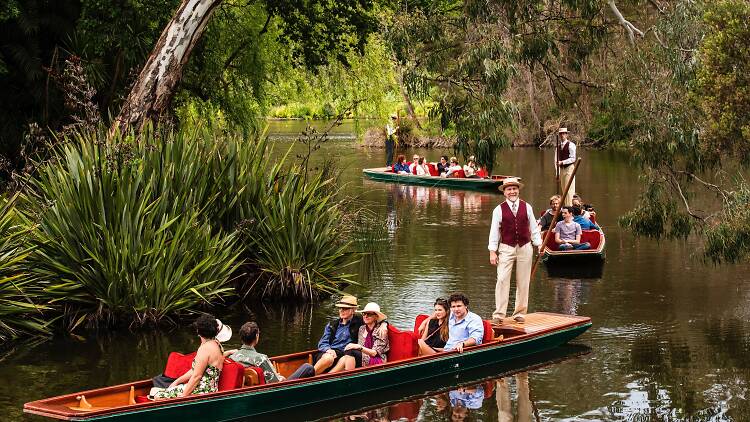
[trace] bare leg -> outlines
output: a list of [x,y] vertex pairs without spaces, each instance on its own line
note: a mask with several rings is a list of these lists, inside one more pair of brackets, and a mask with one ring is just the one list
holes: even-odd
[[418,343],[419,347],[420,355],[431,355],[437,353],[431,347],[427,345],[425,341],[422,339],[418,339]]
[[316,375],[320,374],[330,367],[334,363],[334,358],[327,354],[323,354],[318,361],[314,364],[315,373]]
[[346,356],[345,363],[344,361],[345,370],[351,370],[355,368],[356,366],[356,361],[354,357],[350,356]]
[[354,358],[350,356],[344,356],[339,359],[337,363],[329,372],[330,373],[334,373],[339,372],[345,369],[346,363],[350,358],[353,362]]

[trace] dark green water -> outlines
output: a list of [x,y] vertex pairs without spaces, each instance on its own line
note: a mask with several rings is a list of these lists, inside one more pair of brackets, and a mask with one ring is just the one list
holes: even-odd
[[[617,217],[635,204],[639,190],[638,171],[629,165],[627,153],[583,150],[577,185],[584,198],[596,206],[599,220],[607,232],[607,260],[600,274],[552,274],[543,266],[531,284],[530,309],[591,316],[594,326],[571,346],[540,356],[447,379],[310,410],[274,416],[275,421],[333,417],[340,420],[393,420],[403,417],[427,421],[464,420],[750,420],[750,407],[746,400],[750,375],[750,265],[718,267],[702,265],[695,242],[658,242],[635,239],[616,225]],[[487,240],[491,211],[503,197],[498,195],[387,184],[363,180],[360,169],[383,165],[384,151],[363,149],[347,137],[353,127],[345,126],[317,154],[340,156],[346,190],[394,221],[388,233],[389,246],[382,275],[366,285],[348,289],[363,303],[376,301],[397,327],[411,327],[415,314],[429,311],[434,298],[461,289],[471,298],[470,310],[489,317],[494,305],[495,270],[488,264]],[[190,351],[197,347],[197,338],[185,327],[169,331],[89,333],[79,338],[58,338],[36,345],[19,345],[0,357],[0,413],[8,420],[33,420],[20,414],[24,401],[149,377],[160,372],[169,350]],[[235,327],[251,317],[260,323],[263,335],[259,349],[271,356],[314,347],[333,308],[328,301],[312,308],[294,309],[276,307],[233,310],[221,318]],[[521,194],[540,212],[552,192],[551,151],[518,149],[501,152],[498,173],[522,176],[526,185]],[[273,122],[271,132],[294,134],[302,124]],[[416,151],[435,160],[442,151]],[[453,405],[467,399],[471,408]]]

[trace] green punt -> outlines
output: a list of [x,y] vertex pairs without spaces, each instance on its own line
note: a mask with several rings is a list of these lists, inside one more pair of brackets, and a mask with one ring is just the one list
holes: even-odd
[[369,178],[377,181],[398,183],[434,187],[481,191],[496,191],[504,179],[512,176],[498,175],[493,175],[490,179],[470,178],[446,178],[434,176],[421,176],[392,173],[388,167],[372,168],[363,170],[364,175]]
[[[591,325],[591,318],[547,313],[534,313],[527,315],[526,324],[494,327],[493,334],[499,337],[467,349],[461,354],[454,352],[396,360],[385,364],[333,374],[324,374],[312,378],[246,387],[202,395],[151,402],[130,404],[133,394],[142,395],[152,386],[149,380],[75,393],[31,402],[24,405],[24,412],[62,420],[99,421],[107,420],[128,421],[160,421],[169,420],[192,421],[225,421],[267,414],[293,408],[318,404],[335,399],[359,395],[417,381],[487,366],[552,349],[566,343],[586,331]],[[274,358],[280,372],[285,375],[302,363],[307,362],[313,350]],[[80,409],[83,395],[92,408]]]

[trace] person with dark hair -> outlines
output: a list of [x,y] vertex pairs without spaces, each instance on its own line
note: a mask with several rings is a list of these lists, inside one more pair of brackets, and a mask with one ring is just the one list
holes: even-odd
[[204,394],[218,391],[219,376],[223,367],[224,357],[221,343],[230,339],[232,334],[231,328],[225,325],[219,320],[208,314],[203,314],[194,322],[193,326],[201,341],[191,368],[175,380],[165,389],[156,387],[152,389],[150,396],[157,399],[184,397],[194,394]]
[[441,174],[442,177],[456,177],[458,176],[458,172],[462,170],[462,167],[460,166],[456,157],[451,157],[449,161],[449,165],[444,174]]
[[431,316],[423,321],[418,329],[421,336],[418,340],[418,344],[421,355],[427,355],[442,351],[449,337],[448,322],[448,318],[450,311],[450,306],[447,300],[438,297],[434,304],[434,310]]
[[403,154],[399,154],[401,155],[398,155],[396,164],[393,167],[393,172],[399,174],[411,174],[409,167],[409,166],[405,161],[405,157]]
[[419,157],[417,163],[415,167],[415,174],[419,176],[430,176],[430,171],[428,166],[424,157]]
[[335,305],[338,309],[339,317],[333,320],[326,325],[323,335],[318,344],[318,351],[314,358],[314,365],[315,373],[319,374],[324,372],[336,364],[341,357],[344,356],[344,349],[348,344],[356,342],[360,328],[364,322],[362,316],[355,314],[358,306],[356,297],[349,295],[344,295]]
[[390,117],[390,122],[386,126],[386,138],[385,142],[386,154],[386,166],[390,167],[392,163],[397,137],[397,133],[399,129],[398,124],[398,115],[394,113]]
[[450,166],[449,161],[447,156],[443,155],[442,157],[441,155],[440,161],[437,165],[437,169],[438,173],[439,176],[443,176],[448,170]]
[[451,310],[451,314],[448,320],[449,336],[443,351],[451,351],[455,350],[462,354],[465,347],[473,346],[481,344],[484,334],[484,328],[482,320],[478,315],[468,310],[469,300],[463,293],[458,292],[452,294],[448,300]]
[[555,227],[555,240],[560,250],[569,250],[573,249],[580,250],[585,250],[590,248],[590,244],[587,242],[581,242],[582,230],[581,225],[573,221],[573,216],[572,207],[568,206],[564,206],[562,209],[563,221],[557,223]]
[[[266,384],[287,380],[276,371],[271,361],[267,355],[257,352],[255,348],[259,342],[260,332],[257,322],[246,322],[240,329],[239,334],[243,344],[240,349],[229,350],[223,353],[224,355],[246,367],[251,366],[255,366],[260,367],[263,371]],[[295,379],[315,376],[315,372],[312,365],[305,363],[298,368],[288,379]]]
[[598,225],[583,217],[583,211],[579,206],[574,206],[571,208],[573,216],[573,221],[577,223],[581,226],[582,230],[602,230]]

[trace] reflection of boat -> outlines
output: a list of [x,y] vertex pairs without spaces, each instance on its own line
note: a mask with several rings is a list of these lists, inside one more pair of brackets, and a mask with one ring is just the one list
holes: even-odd
[[[152,385],[150,380],[86,391],[25,403],[24,412],[65,420],[129,420],[136,421],[177,420],[186,421],[229,420],[274,412],[298,406],[304,406],[361,394],[376,390],[392,390],[394,386],[434,377],[448,378],[447,374],[456,373],[502,362],[512,363],[513,359],[555,348],[577,337],[591,326],[591,318],[547,313],[527,314],[526,323],[521,326],[508,325],[491,329],[489,323],[485,324],[485,342],[481,345],[468,348],[462,353],[452,352],[416,357],[416,335],[411,332],[401,332],[389,325],[389,332],[392,360],[384,364],[332,374],[325,374],[310,378],[236,388],[209,394],[138,403],[134,398],[146,394]],[[272,358],[281,375],[288,375],[301,364],[308,362],[314,350]],[[495,334],[504,336],[494,340]]]
[[600,259],[595,260],[590,260],[587,262],[582,262],[586,265],[580,265],[581,263],[574,260],[570,262],[563,260],[552,260],[546,262],[547,273],[551,277],[570,279],[599,279],[603,277],[604,264],[604,260]]
[[[596,262],[604,261],[605,255],[604,251],[606,242],[604,232],[597,230],[583,230],[581,240],[583,242],[589,242],[592,248],[585,250],[569,250],[563,251],[559,250],[554,238],[554,233],[550,235],[543,250],[543,261],[549,264],[553,264],[568,263],[572,264]],[[546,235],[543,231],[542,238]]]
[[484,191],[496,191],[504,179],[512,176],[494,175],[490,179],[475,178],[447,178],[435,176],[420,176],[409,174],[400,174],[394,173],[386,166],[381,168],[372,168],[363,170],[364,175],[373,180],[425,186]]

